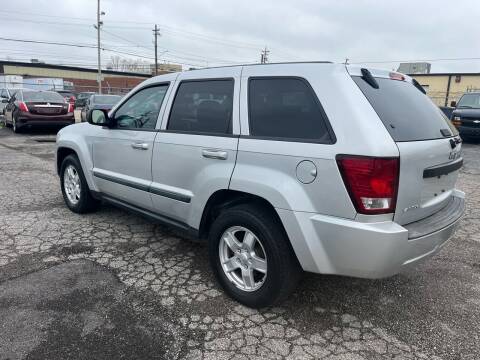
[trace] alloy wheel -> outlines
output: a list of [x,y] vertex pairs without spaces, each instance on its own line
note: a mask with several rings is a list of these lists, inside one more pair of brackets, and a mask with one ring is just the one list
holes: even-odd
[[68,165],[64,171],[64,188],[68,199],[72,205],[76,205],[80,201],[81,191],[81,187],[80,178],[78,173],[76,169],[73,165]]
[[241,226],[235,226],[227,229],[221,237],[219,244],[219,250],[220,262],[225,275],[238,289],[248,292],[256,291],[263,285],[267,276],[267,259],[265,250],[260,240],[253,232],[246,228]]

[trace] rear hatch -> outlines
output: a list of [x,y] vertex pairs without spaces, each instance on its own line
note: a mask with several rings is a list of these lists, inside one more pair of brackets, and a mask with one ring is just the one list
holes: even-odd
[[45,91],[24,91],[23,95],[23,99],[28,109],[31,114],[36,114],[46,116],[50,116],[63,115],[68,113],[68,104],[66,103],[61,95],[55,92]]
[[446,206],[451,198],[462,162],[461,151],[461,141],[455,128],[439,108],[425,95],[420,86],[410,78],[401,74],[383,71],[349,68],[349,72],[355,82],[364,94],[376,112],[398,147],[400,156],[400,171],[398,193],[394,220],[400,224],[406,224],[426,218]]
[[50,115],[53,116],[58,115],[67,114],[68,110],[68,104],[62,103],[35,102],[25,102],[31,114],[46,115],[46,116]]

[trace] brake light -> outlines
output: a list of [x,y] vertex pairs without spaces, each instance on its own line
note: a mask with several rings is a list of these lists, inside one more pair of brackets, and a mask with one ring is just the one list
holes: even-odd
[[68,113],[70,113],[74,112],[74,104],[70,103],[68,105]]
[[337,163],[345,185],[349,193],[351,199],[358,213],[365,214],[381,214],[394,212],[397,195],[399,175],[399,158],[382,158],[347,155],[337,155]]
[[405,76],[399,73],[395,72],[390,72],[389,77],[391,78],[389,79],[403,81],[405,80]]
[[25,103],[22,101],[21,100],[18,104],[19,110],[23,112],[29,112],[29,110]]

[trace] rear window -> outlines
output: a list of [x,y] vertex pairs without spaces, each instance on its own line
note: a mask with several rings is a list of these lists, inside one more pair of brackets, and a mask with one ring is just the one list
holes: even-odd
[[28,91],[24,91],[23,94],[23,100],[27,102],[52,102],[63,103],[65,102],[63,97],[57,93],[55,92],[42,92]]
[[359,76],[352,76],[353,79],[367,98],[394,140],[399,142],[406,141],[410,141],[429,140],[443,138],[442,131],[449,130],[452,135],[458,135],[457,131],[440,109],[424,94],[408,82],[388,79],[384,78],[375,78],[379,85],[378,89],[375,89]]

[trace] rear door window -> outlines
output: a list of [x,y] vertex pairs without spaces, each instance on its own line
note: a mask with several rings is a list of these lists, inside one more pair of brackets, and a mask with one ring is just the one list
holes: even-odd
[[183,81],[179,86],[171,110],[167,130],[194,133],[231,134],[232,130],[233,97],[234,89],[234,81],[229,79],[227,80],[214,80],[190,81]]
[[283,141],[304,141],[324,143],[332,143],[332,138],[328,130],[326,117],[313,91],[306,81],[301,78],[251,78],[249,82],[249,124],[251,136]]
[[454,127],[438,106],[433,103],[428,96],[422,93],[409,82],[389,79],[385,78],[375,78],[379,86],[377,89],[368,84],[364,79],[358,76],[352,76],[353,79],[367,98],[394,140],[398,142],[440,139],[445,137],[441,132],[446,130],[453,136],[459,134]]

